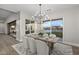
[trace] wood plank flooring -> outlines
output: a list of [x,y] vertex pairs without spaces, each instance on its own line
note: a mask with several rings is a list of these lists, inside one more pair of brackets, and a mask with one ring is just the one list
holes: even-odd
[[8,35],[0,34],[0,55],[18,55],[18,54],[12,47],[12,45],[19,43],[18,41],[17,41],[13,38]]
[[72,46],[73,54],[74,55],[79,55],[79,47]]

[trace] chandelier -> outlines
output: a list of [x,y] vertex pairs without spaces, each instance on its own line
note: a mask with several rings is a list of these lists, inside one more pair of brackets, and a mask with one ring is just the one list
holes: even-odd
[[44,20],[48,20],[49,18],[47,14],[47,12],[51,9],[48,9],[44,11],[42,11],[42,4],[39,4],[39,8],[40,8],[38,12],[36,12],[36,13],[32,18],[37,21],[37,22],[41,24],[43,21]]

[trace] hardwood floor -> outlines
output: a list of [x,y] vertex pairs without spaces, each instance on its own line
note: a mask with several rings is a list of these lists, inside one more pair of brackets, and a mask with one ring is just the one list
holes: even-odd
[[74,55],[79,55],[79,47],[76,47],[72,46],[73,54]]
[[8,35],[0,34],[0,55],[18,55],[18,54],[12,47],[12,45],[19,43],[18,41],[17,41],[13,38]]

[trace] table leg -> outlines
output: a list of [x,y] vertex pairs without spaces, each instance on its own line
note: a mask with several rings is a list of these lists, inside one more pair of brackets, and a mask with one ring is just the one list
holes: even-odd
[[54,47],[54,43],[48,43],[49,49],[49,56],[51,54]]

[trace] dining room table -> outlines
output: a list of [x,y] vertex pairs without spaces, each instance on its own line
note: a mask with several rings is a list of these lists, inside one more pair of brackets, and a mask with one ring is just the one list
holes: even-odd
[[[40,40],[46,43],[49,48],[49,56],[51,54],[54,47],[55,42],[56,43],[59,38],[57,37],[55,38],[47,37],[46,38],[42,36],[37,35],[39,36],[31,35],[27,37],[31,37],[35,39],[36,40]],[[54,39],[58,39],[56,40]]]

